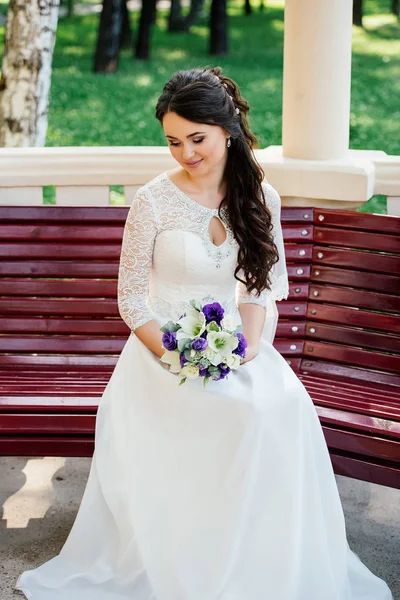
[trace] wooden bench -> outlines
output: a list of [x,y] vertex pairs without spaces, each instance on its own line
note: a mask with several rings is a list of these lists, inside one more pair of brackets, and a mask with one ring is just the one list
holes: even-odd
[[[99,207],[1,206],[0,211],[0,454],[28,456],[91,456],[94,449],[95,418],[98,404],[130,331],[119,316],[117,302],[117,280],[121,240],[128,207]],[[400,383],[399,328],[400,218],[337,210],[283,207],[282,218],[290,284],[290,298],[277,304],[280,317],[274,343],[305,385],[315,404],[327,441],[336,473],[400,488]]]

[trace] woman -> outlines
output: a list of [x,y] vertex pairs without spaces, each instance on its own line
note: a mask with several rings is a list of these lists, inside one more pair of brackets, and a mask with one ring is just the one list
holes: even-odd
[[[302,383],[271,343],[274,332],[266,316],[276,301],[288,296],[288,283],[280,219],[280,201],[277,192],[266,182],[251,150],[257,141],[249,130],[246,115],[249,109],[236,84],[217,69],[194,69],[176,73],[165,86],[155,110],[178,168],[164,172],[138,190],[125,223],[117,293],[121,315],[132,331],[101,400],[97,414],[95,448],[90,474],[76,521],[60,554],[36,569],[21,574],[16,587],[34,600],[393,600],[386,582],[373,575],[348,546],[343,513],[329,454],[315,408]],[[218,301],[242,328],[249,345],[242,365],[221,381],[210,381],[205,390],[199,377],[181,385],[162,361],[161,325],[180,316],[192,298],[202,303]]]

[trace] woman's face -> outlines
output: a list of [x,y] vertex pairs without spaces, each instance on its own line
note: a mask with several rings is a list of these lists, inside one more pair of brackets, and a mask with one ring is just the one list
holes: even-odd
[[163,127],[169,146],[172,155],[179,164],[187,171],[190,176],[203,176],[216,170],[223,172],[227,158],[227,141],[229,134],[222,127],[193,122],[181,117],[173,112],[167,112],[163,119]]

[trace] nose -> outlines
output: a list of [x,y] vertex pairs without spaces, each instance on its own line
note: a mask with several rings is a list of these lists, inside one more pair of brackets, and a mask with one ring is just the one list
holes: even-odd
[[184,145],[183,150],[182,156],[183,160],[187,161],[188,162],[193,159],[194,155],[195,157],[195,152],[193,147],[190,143],[186,145]]

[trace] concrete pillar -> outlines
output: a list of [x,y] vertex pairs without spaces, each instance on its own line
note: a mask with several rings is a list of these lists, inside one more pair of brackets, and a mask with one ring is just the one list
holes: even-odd
[[349,147],[352,21],[352,0],[286,0],[285,11],[283,106],[283,129],[282,136],[284,157],[311,160],[332,160],[345,158]]

